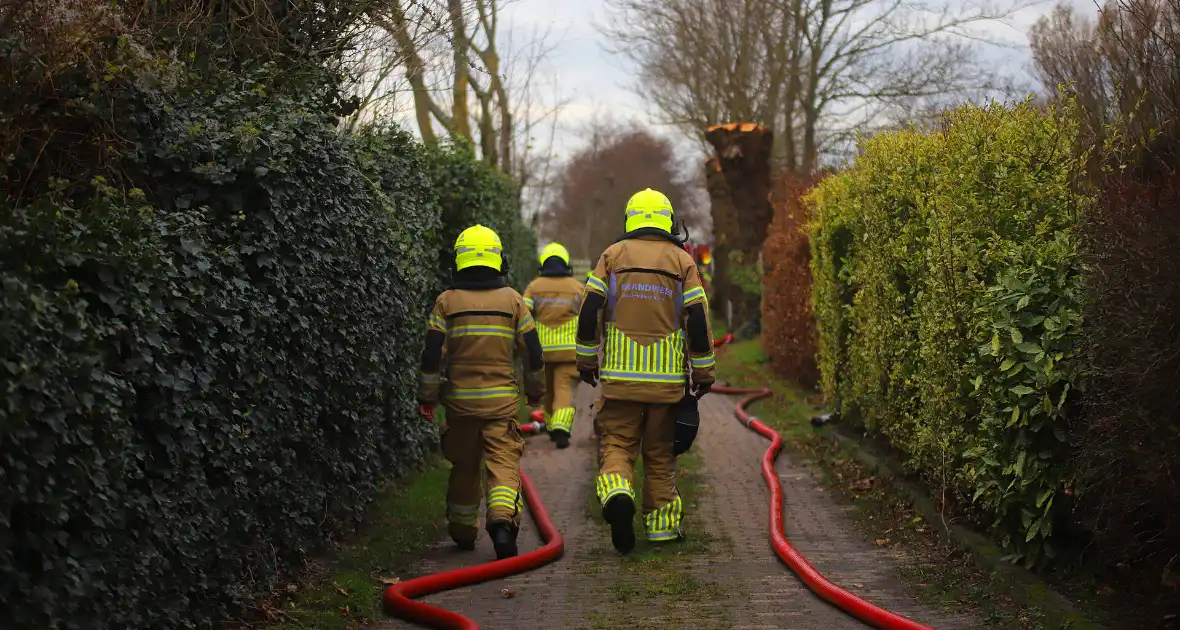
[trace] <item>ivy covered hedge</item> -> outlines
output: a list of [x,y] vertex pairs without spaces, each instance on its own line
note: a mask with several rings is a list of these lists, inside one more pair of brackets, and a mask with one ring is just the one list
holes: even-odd
[[472,147],[468,143],[458,142],[453,144],[431,147],[428,151],[429,174],[434,189],[438,192],[444,226],[438,252],[438,263],[440,287],[449,281],[454,256],[453,245],[460,232],[471,225],[481,224],[494,230],[500,236],[505,252],[505,267],[510,283],[521,292],[535,276],[539,265],[537,260],[538,246],[536,234],[521,221],[519,200],[513,182],[509,177],[475,158]]
[[[123,38],[107,38],[62,64],[34,64],[25,42],[4,41],[3,71],[15,81],[0,101],[6,119],[0,226],[0,529],[0,615],[6,628],[208,628],[256,602],[332,537],[353,528],[385,479],[413,469],[436,444],[434,429],[416,416],[413,394],[423,321],[439,283],[439,254],[462,226],[444,222],[506,213],[514,197],[481,166],[454,155],[445,167],[466,174],[440,190],[444,167],[404,131],[372,128],[354,137],[337,133],[333,80],[291,82],[278,68],[231,72],[152,57]],[[457,197],[466,204],[458,218],[441,212]]]
[[1082,275],[1074,223],[1085,200],[1072,189],[1078,166],[1071,150],[1076,131],[1070,117],[1024,104],[1013,108],[965,106],[947,115],[938,130],[889,132],[868,140],[852,168],[826,179],[810,196],[814,305],[820,333],[820,366],[823,391],[842,413],[897,448],[932,485],[985,513],[1004,545],[1035,564],[1056,554],[1054,535],[1070,510],[1064,484],[1068,462],[1067,439],[1074,397],[1084,382],[1081,342]]

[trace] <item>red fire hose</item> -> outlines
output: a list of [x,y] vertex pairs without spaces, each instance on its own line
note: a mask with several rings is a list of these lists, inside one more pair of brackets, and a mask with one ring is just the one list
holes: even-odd
[[[771,543],[776,553],[809,589],[825,600],[860,620],[880,630],[934,630],[926,626],[874,605],[833,584],[809,564],[805,558],[791,546],[784,533],[782,489],[775,467],[775,461],[782,445],[780,434],[764,424],[745,409],[746,405],[773,394],[769,388],[735,388],[714,386],[710,391],[723,394],[746,395],[736,405],[735,415],[745,425],[772,442],[762,457],[762,472],[770,493],[770,514],[769,523]],[[720,347],[733,341],[732,333],[714,342],[715,347]]]
[[520,426],[521,431],[525,433],[538,433],[545,428],[544,413],[542,409],[538,409],[533,411],[530,415],[531,422],[526,423]]
[[521,477],[523,493],[545,545],[537,549],[514,557],[430,575],[392,585],[385,590],[384,602],[388,611],[402,618],[434,628],[453,630],[479,630],[479,625],[474,621],[460,614],[416,601],[412,598],[504,577],[540,567],[561,557],[564,550],[563,538],[552,522],[534,486],[528,476],[522,470]]

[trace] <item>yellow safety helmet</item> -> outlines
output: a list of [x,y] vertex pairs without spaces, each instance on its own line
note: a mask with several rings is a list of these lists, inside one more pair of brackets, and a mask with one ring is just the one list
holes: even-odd
[[502,243],[497,234],[491,229],[481,225],[475,225],[464,230],[457,238],[454,245],[456,270],[461,270],[472,267],[479,266],[491,267],[499,272],[502,268]]
[[670,201],[666,195],[650,188],[648,188],[634,194],[627,203],[626,210],[626,231],[630,232],[640,228],[656,228],[671,233],[673,226],[673,209]]
[[567,268],[570,263],[570,257],[566,248],[558,243],[551,243],[542,250],[538,261],[543,265],[547,259],[555,256],[561,259]]

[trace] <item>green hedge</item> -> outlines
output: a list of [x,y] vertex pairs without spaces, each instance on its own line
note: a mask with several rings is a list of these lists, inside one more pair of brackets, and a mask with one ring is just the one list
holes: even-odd
[[472,225],[481,224],[495,230],[500,237],[505,251],[505,269],[512,285],[521,292],[536,275],[538,248],[536,234],[521,220],[519,197],[514,183],[509,177],[485,163],[476,160],[469,144],[461,142],[433,147],[428,150],[429,173],[434,187],[438,192],[444,227],[438,253],[439,284],[440,289],[449,283],[454,257],[453,244],[461,231]]
[[824,181],[810,197],[815,309],[820,330],[820,363],[824,392],[843,414],[898,448],[934,488],[949,491],[989,516],[1001,542],[1033,564],[1054,555],[1053,531],[1068,511],[1063,490],[1069,455],[1065,444],[1072,401],[1083,380],[1080,356],[1081,268],[1073,225],[1084,200],[1071,188],[1079,166],[1070,152],[1075,131],[1071,116],[1024,106],[963,107],[947,115],[939,129],[926,133],[914,130],[883,134],[866,141],[853,167]]
[[[353,137],[337,134],[331,80],[276,90],[277,69],[246,76],[151,60],[52,68],[55,94],[32,109],[7,109],[15,93],[49,89],[47,82],[16,86],[3,100],[9,123],[31,122],[24,153],[4,166],[4,191],[22,189],[23,197],[0,197],[0,392],[0,615],[6,628],[209,628],[269,592],[330,538],[354,528],[385,478],[408,471],[436,446],[436,432],[417,418],[413,396],[423,323],[438,284],[438,256],[462,226],[442,226],[438,161],[402,131],[375,129]],[[444,204],[462,203],[464,216],[503,216],[505,186],[455,155],[448,167],[484,175],[456,178],[442,196]],[[7,69],[39,67],[16,54],[2,62]],[[132,50],[123,41],[100,50]]]

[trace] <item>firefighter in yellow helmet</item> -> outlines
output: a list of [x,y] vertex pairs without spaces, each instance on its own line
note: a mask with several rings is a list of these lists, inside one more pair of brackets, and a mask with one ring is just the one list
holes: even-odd
[[524,302],[532,311],[543,350],[546,370],[546,392],[543,404],[546,426],[550,437],[561,450],[569,446],[575,412],[573,397],[579,377],[575,364],[575,344],[577,320],[584,285],[574,278],[568,251],[561,244],[551,243],[544,248],[540,256],[539,276],[530,283],[523,294]]
[[645,471],[642,504],[647,539],[651,541],[669,541],[682,539],[683,502],[675,486],[675,462],[674,437],[679,429],[676,417],[682,408],[696,409],[695,401],[709,391],[716,375],[706,298],[695,263],[673,232],[673,209],[666,195],[647,188],[633,195],[626,205],[626,233],[602,253],[588,281],[577,330],[577,366],[582,379],[593,386],[601,379],[602,404],[595,421],[600,441],[599,470],[595,485],[605,520],[610,523],[613,545],[624,554],[636,545],[631,523],[635,511],[634,464],[641,453]]
[[524,442],[517,420],[519,407],[519,391],[514,354],[524,350],[526,368],[524,388],[529,406],[538,407],[544,394],[544,372],[543,353],[532,315],[519,294],[507,284],[502,272],[502,244],[495,232],[478,224],[461,232],[454,245],[456,269],[452,286],[436,299],[429,321],[421,365],[418,399],[422,415],[433,421],[435,404],[441,400],[447,413],[441,437],[444,456],[452,463],[447,493],[448,532],[461,549],[473,550],[478,534],[478,512],[481,501],[481,473],[486,472],[486,528],[499,559],[517,555],[516,541],[522,504],[520,465]]

